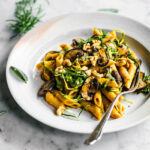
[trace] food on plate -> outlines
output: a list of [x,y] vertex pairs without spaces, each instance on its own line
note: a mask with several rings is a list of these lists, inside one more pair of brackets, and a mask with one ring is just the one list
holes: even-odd
[[[121,91],[128,90],[132,84],[132,82],[136,73],[138,66],[141,65],[141,60],[137,57],[133,51],[124,40],[125,33],[119,30],[116,30],[106,33],[102,30],[94,28],[92,36],[86,40],[79,38],[72,39],[72,45],[62,44],[60,46],[61,50],[59,52],[54,50],[48,52],[44,57],[42,61],[37,65],[37,69],[41,71],[41,77],[44,83],[39,90],[38,95],[44,97],[47,103],[55,107],[57,115],[62,115],[69,108],[75,108],[73,109],[81,108],[92,113],[99,121],[102,117],[104,112],[106,111],[110,104],[114,99]],[[137,93],[141,92],[147,94],[150,90],[150,76],[146,76],[142,71],[140,74],[140,81]],[[125,99],[122,95],[118,101],[115,105],[111,114],[111,118],[119,118],[123,116],[125,109],[124,105],[121,101]],[[118,39],[117,32],[121,32],[121,38]]]

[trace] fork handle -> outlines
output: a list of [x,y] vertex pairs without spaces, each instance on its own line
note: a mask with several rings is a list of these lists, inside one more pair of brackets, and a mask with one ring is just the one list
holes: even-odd
[[100,140],[103,134],[103,129],[105,125],[105,124],[109,118],[111,114],[113,108],[115,104],[119,98],[122,94],[123,93],[119,93],[113,101],[110,106],[107,110],[105,114],[101,120],[100,122],[95,129],[88,138],[85,142],[85,144],[89,145],[93,145],[95,143],[99,140]]

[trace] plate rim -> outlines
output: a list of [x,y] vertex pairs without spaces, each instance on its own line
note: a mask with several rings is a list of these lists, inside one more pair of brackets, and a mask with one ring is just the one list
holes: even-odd
[[[9,80],[8,81],[9,68],[10,64],[9,66],[9,61],[13,52],[14,51],[17,44],[21,41],[29,34],[44,24],[49,22],[53,22],[55,20],[59,18],[63,18],[62,19],[69,16],[76,14],[105,14],[103,15],[108,14],[110,14],[116,16],[122,17],[129,20],[134,21],[134,22],[139,24],[143,26],[143,27],[148,29],[150,32],[150,27],[149,27],[143,23],[134,19],[130,18],[129,17],[118,14],[115,14],[107,12],[81,12],[77,13],[72,13],[68,15],[69,14],[57,16],[50,19],[44,22],[43,22],[35,27],[19,39],[14,46],[9,54],[7,61],[6,68],[6,73],[5,71],[6,77],[6,79],[9,90],[12,96],[15,101],[19,106],[24,111],[28,114],[33,118],[44,124],[46,124],[48,126],[61,130],[74,133],[86,134],[91,132],[86,132],[71,130],[65,129],[67,128],[62,128],[59,126],[56,127],[56,126],[51,125],[46,122],[41,121],[37,116],[32,116],[34,115],[24,109],[22,105],[21,105],[17,99],[17,98],[13,92],[12,92]],[[150,114],[146,116],[142,119],[140,119],[140,120],[128,125],[125,127],[118,130],[113,130],[108,132],[104,132],[106,133],[117,132],[134,126],[137,125],[150,118]],[[148,48],[147,50],[150,52],[150,51]]]

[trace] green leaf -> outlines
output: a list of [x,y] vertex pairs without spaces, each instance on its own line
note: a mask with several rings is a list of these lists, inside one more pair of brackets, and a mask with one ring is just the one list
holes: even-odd
[[[10,22],[10,29],[11,29],[13,34],[10,39],[15,38],[13,37],[19,36],[24,34],[30,30],[39,22],[40,22],[40,20],[42,16],[41,17],[41,12],[43,11],[40,5],[37,8],[36,6],[37,0],[21,0],[17,2],[16,3],[16,11],[15,9],[14,15],[15,19],[11,20],[9,20]],[[49,2],[50,1],[46,0],[48,5]]]
[[10,68],[13,73],[19,78],[26,83],[27,83],[28,79],[27,75],[22,71],[19,69],[13,66],[10,67]]
[[81,114],[85,109],[85,107],[82,107],[80,113],[79,111],[78,118]]
[[71,117],[78,119],[79,119],[78,116],[74,115],[68,114],[63,113],[62,115],[64,116]]
[[150,79],[150,75],[146,76],[144,76],[143,81],[149,81]]
[[2,115],[6,113],[6,111],[0,111],[0,115]]
[[111,80],[115,80],[115,79],[111,74],[108,69],[107,71],[107,75]]
[[79,118],[71,109],[67,108],[66,111],[70,113],[68,114],[64,113],[62,114],[63,116],[72,117],[76,119],[80,119]]
[[96,10],[99,11],[104,11],[108,12],[117,13],[119,12],[119,10],[114,8],[103,8],[101,9]]
[[129,103],[133,104],[133,102],[128,100],[124,98],[123,100]]
[[118,88],[108,87],[107,85],[106,90],[110,92],[114,92],[118,91]]

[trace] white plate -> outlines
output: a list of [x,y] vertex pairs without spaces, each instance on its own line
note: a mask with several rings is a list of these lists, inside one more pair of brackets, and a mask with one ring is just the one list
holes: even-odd
[[[95,27],[103,29],[107,31],[116,29],[120,29],[124,31],[128,36],[125,37],[126,42],[133,48],[135,52],[143,61],[142,66],[142,70],[148,74],[150,73],[150,56],[149,52],[150,46],[150,41],[149,37],[150,33],[150,29],[147,27],[135,21],[125,17],[113,14],[105,13],[78,13],[56,18],[50,21],[44,23],[35,28],[20,39],[18,43],[14,47],[9,57],[6,70],[7,80],[9,88],[14,98],[19,105],[30,115],[43,123],[56,128],[67,131],[79,133],[91,133],[99,121],[96,121],[89,113],[85,112],[81,115],[80,120],[74,120],[62,117],[56,116],[54,112],[54,108],[49,105],[45,102],[43,98],[39,98],[37,95],[38,90],[41,86],[42,82],[35,68],[35,66],[49,50],[53,50],[58,49],[58,45],[62,43],[71,43],[71,40],[76,37],[80,37],[85,38],[90,37],[92,33],[91,29]],[[125,103],[126,107],[127,106],[125,115],[122,118],[114,120],[109,120],[105,127],[104,132],[112,132],[124,129],[135,125],[149,118],[150,116],[150,99],[142,95],[134,95],[132,94],[125,97],[134,102],[134,104],[132,104],[128,107],[129,103]],[[9,69],[10,66],[15,66],[20,69],[24,71],[27,75],[29,79],[28,83],[26,84],[16,79],[11,73]]]

